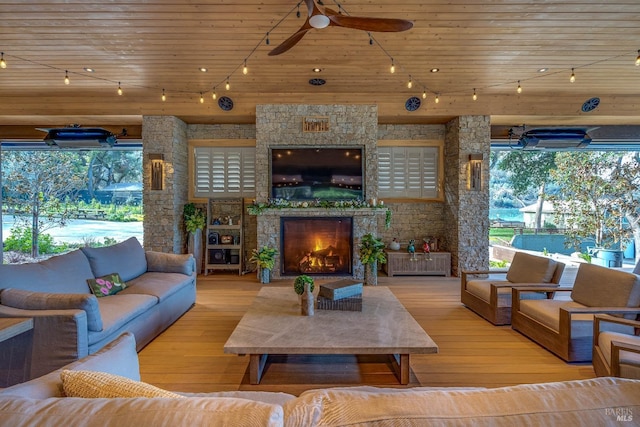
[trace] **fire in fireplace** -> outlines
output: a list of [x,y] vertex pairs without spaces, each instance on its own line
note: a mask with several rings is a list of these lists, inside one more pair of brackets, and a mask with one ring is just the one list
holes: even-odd
[[281,217],[281,275],[315,274],[320,275],[352,275],[352,268],[353,222],[351,217]]

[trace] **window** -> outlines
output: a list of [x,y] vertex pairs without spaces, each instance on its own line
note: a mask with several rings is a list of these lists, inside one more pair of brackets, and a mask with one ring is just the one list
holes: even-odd
[[194,148],[194,196],[206,198],[211,197],[230,196],[255,197],[255,182],[256,178],[255,161],[255,147],[222,147],[200,146]]
[[403,146],[383,146],[378,148],[379,197],[396,198],[421,198],[432,199],[440,197],[439,184],[440,147],[436,146],[411,147]]

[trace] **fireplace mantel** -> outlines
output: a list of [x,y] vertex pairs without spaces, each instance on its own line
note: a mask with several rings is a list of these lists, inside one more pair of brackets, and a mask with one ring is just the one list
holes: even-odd
[[[257,246],[261,247],[267,245],[280,250],[281,246],[280,238],[281,234],[281,228],[280,217],[353,217],[353,252],[352,257],[354,261],[352,279],[364,279],[364,267],[360,262],[358,249],[362,236],[370,233],[377,237],[379,221],[383,221],[386,214],[386,208],[266,208],[257,215]],[[276,255],[276,265],[272,271],[273,280],[292,278],[294,277],[282,277],[280,273],[280,256]]]

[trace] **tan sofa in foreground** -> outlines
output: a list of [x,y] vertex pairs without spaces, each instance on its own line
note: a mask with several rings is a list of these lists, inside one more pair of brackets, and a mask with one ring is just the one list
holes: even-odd
[[[98,352],[38,379],[0,391],[0,424],[8,425],[128,427],[163,426],[274,426],[301,427],[324,426],[469,426],[593,426],[620,425],[620,421],[636,420],[640,410],[640,381],[616,378],[600,378],[588,380],[522,385],[492,389],[470,388],[412,388],[340,387],[307,391],[297,397],[286,393],[250,391],[235,391],[193,394],[168,392],[140,382],[139,368],[133,335],[125,334]],[[80,383],[84,390],[93,385],[91,392],[112,397],[65,397],[66,389],[78,393],[68,378],[75,376],[82,378],[88,375],[110,379],[102,382],[86,381]]]

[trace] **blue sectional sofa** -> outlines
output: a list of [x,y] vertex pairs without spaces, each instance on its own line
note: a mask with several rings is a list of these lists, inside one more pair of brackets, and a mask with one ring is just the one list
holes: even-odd
[[[0,266],[0,317],[28,317],[34,319],[33,349],[30,378],[38,377],[97,351],[126,331],[134,334],[138,351],[174,322],[195,304],[196,292],[196,274],[194,256],[145,251],[135,237],[112,246],[97,248],[83,248],[36,263]],[[115,294],[98,298],[90,290],[86,280],[108,275],[117,272],[128,287]]]

